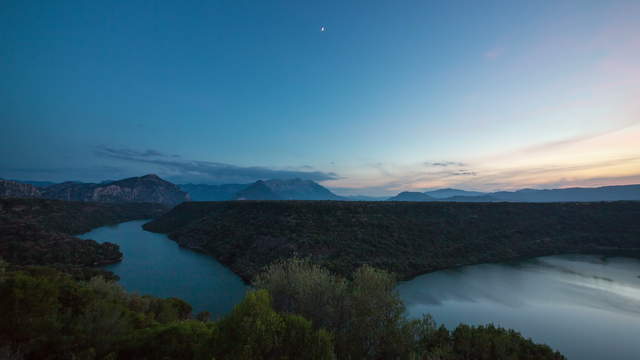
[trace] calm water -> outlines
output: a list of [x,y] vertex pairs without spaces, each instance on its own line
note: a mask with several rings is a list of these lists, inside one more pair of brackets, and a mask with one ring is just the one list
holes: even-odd
[[626,258],[604,258],[592,256],[552,256],[511,264],[490,264],[471,266],[424,275],[400,285],[399,290],[411,316],[417,317],[424,313],[431,313],[438,322],[452,329],[460,322],[476,324],[492,323],[505,327],[516,329],[524,335],[559,350],[571,360],[599,360],[603,359],[636,360],[640,358],[640,261]]
[[[400,284],[399,292],[406,304],[410,316],[417,317],[424,313],[431,313],[437,321],[452,329],[459,323],[482,324],[492,322],[497,325],[516,329],[526,336],[559,350],[571,360],[640,360],[640,260],[624,258],[603,258],[592,256],[553,256],[509,264],[490,264],[470,266],[428,274]],[[121,277],[121,283],[127,290],[164,297],[179,297],[191,303],[195,311],[209,310],[215,317],[225,314],[242,298],[247,287],[236,275],[209,256],[181,248],[164,235],[143,231],[141,225],[146,221],[133,221],[109,227],[102,227],[81,236],[102,242],[107,241],[119,244],[124,255],[123,262],[105,267]]]
[[246,286],[240,278],[210,256],[182,248],[162,234],[157,234],[145,231],[140,227],[147,221],[132,221],[113,226],[101,227],[80,236],[102,242],[108,241],[119,245],[124,257],[122,262],[104,267],[121,277],[120,282],[127,290],[144,294],[150,294],[161,297],[177,297],[188,301],[193,307],[194,313],[205,310],[211,312],[213,318],[223,315],[232,309],[244,296]]

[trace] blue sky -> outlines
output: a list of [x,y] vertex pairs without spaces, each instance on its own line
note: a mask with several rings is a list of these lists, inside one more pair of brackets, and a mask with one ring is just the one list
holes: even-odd
[[640,1],[108,1],[8,1],[0,4],[0,154],[0,178],[99,181],[153,172],[177,182],[221,183],[254,181],[260,178],[299,177],[316,180],[342,194],[386,195],[402,191],[452,186],[480,190],[640,183],[640,21]]

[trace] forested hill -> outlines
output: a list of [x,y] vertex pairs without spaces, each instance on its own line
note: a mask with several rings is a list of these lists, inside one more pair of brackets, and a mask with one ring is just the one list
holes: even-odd
[[261,268],[277,259],[294,256],[307,257],[341,274],[349,274],[360,265],[367,264],[394,272],[404,278],[439,269],[467,264],[501,261],[522,257],[531,257],[563,253],[631,253],[640,250],[640,202],[582,203],[455,203],[433,202],[338,202],[316,201],[248,201],[234,202],[183,203],[151,223],[144,225],[147,230],[166,233],[181,245],[206,251],[246,279],[251,279]]
[[0,199],[0,257],[15,265],[39,265],[54,264],[68,266],[89,266],[119,261],[122,256],[117,245],[108,243],[100,244],[92,240],[82,240],[71,235],[86,232],[94,228],[126,221],[156,217],[168,210],[164,205],[145,203],[129,203],[111,204],[39,199]]

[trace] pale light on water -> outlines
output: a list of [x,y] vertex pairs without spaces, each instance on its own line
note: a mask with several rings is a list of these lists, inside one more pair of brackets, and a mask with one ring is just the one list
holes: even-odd
[[399,286],[399,291],[406,304],[409,315],[415,317],[430,312],[436,320],[452,328],[461,322],[476,324],[493,323],[504,327],[513,328],[538,342],[546,343],[564,354],[570,359],[640,359],[640,343],[637,339],[640,329],[640,261],[633,259],[575,255],[546,257],[510,264],[486,264],[436,272],[418,277]]

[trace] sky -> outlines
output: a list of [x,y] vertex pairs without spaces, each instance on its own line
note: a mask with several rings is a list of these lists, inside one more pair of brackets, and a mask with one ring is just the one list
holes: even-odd
[[640,183],[640,1],[541,0],[537,1],[412,1],[242,1],[33,1],[3,0],[0,6],[0,177],[9,179],[98,181],[155,173],[177,183],[247,183],[260,179],[297,177],[317,181],[342,195],[386,195],[446,187],[485,191]]

